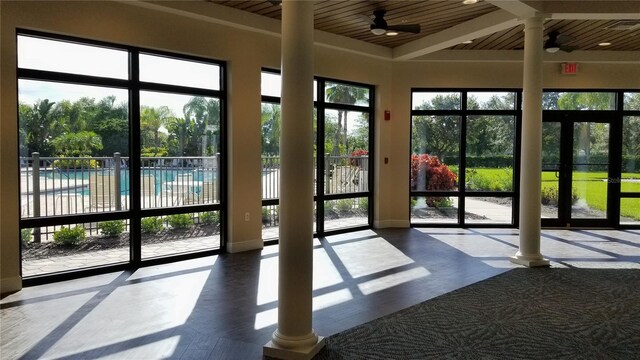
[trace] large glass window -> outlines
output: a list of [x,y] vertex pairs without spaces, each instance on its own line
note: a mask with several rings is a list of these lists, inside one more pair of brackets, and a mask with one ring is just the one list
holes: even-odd
[[[328,231],[365,227],[371,224],[370,208],[371,168],[370,150],[371,132],[369,121],[373,113],[373,105],[370,99],[373,91],[369,86],[319,79],[314,80],[314,98],[315,102],[314,121],[315,192],[316,208],[316,220],[314,224],[317,235]],[[262,71],[262,116],[261,120],[262,138],[262,204],[263,240],[277,239],[279,220],[278,212],[280,160],[279,155],[280,117],[280,74],[270,71]],[[318,91],[325,96],[318,100],[316,95]]]
[[18,76],[21,233],[24,278],[100,266],[119,264],[155,257],[215,250],[221,247],[223,183],[223,105],[222,78],[223,64],[204,59],[136,51],[114,45],[63,37],[59,38],[35,32],[23,31],[18,34]]
[[412,98],[411,158],[410,162],[411,220],[412,224],[512,224],[514,185],[514,174],[516,127],[518,116],[516,109],[516,91],[447,91],[413,90]]
[[620,223],[626,225],[640,225],[640,92],[629,92],[624,94],[624,113],[622,125],[622,147],[621,170],[621,178]]

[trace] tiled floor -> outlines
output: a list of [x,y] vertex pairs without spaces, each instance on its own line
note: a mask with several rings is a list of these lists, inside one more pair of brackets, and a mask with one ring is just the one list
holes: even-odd
[[[262,345],[269,340],[277,319],[277,247],[273,246],[260,251],[224,255],[141,269],[133,273],[120,272],[65,282],[27,288],[0,301],[0,359],[29,359],[46,358],[67,359],[122,358],[141,359],[177,358],[184,359],[261,359]],[[517,251],[518,235],[515,229],[397,229],[351,233],[314,241],[314,327],[320,335],[330,335],[403,308],[506,271],[514,266],[507,259]],[[613,267],[640,268],[640,230],[615,231],[605,230],[549,230],[543,232],[542,249],[554,267]]]

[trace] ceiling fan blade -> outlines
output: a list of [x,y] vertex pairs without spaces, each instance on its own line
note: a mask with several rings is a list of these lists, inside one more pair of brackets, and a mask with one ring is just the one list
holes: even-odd
[[561,51],[563,51],[569,53],[577,49],[575,48],[577,47],[562,45],[559,46],[559,47]]
[[563,34],[558,34],[556,40],[557,44],[561,45],[564,44],[568,43],[574,40],[574,39],[572,36]]
[[282,1],[280,0],[268,0],[269,4],[270,3],[274,6],[280,6],[282,5]]
[[414,34],[420,33],[421,29],[420,25],[418,24],[407,24],[403,25],[391,25],[387,27],[387,30],[391,30],[403,32],[416,33]]
[[361,21],[366,22],[366,23],[371,25],[374,24],[374,21],[370,16],[359,14],[357,15],[356,15]]

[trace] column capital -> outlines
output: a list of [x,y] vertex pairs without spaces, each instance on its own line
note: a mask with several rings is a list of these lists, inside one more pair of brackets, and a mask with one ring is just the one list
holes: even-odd
[[525,30],[539,27],[543,27],[544,22],[545,18],[544,14],[540,13],[536,13],[534,16],[528,17],[524,19]]

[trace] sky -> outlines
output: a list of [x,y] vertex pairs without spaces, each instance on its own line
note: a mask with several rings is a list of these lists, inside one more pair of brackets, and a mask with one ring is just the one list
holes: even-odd
[[[24,68],[103,77],[126,80],[128,76],[128,51],[44,39],[21,35],[18,38],[18,67]],[[186,61],[146,54],[140,54],[140,80],[165,84],[181,85],[214,90],[220,90],[220,69],[217,65]],[[115,96],[117,104],[128,103],[128,90],[124,89],[20,79],[18,83],[19,102],[33,105],[39,100],[48,99],[55,102],[63,100],[76,101],[83,97],[95,98],[96,102],[107,96]],[[176,117],[183,117],[183,107],[193,96],[146,91],[142,91],[140,95],[141,105],[153,107],[168,106]],[[281,97],[281,76],[275,73],[263,72],[261,78],[261,95]],[[357,125],[356,119],[362,114],[357,112],[348,112],[349,133]],[[314,100],[317,99],[316,81],[314,81]]]
[[[97,76],[119,79],[128,79],[128,55],[126,51],[54,41],[25,36],[18,36],[18,67],[25,68]],[[214,90],[220,90],[220,69],[217,65],[178,60],[156,56],[140,54],[140,80],[175,85],[183,85]],[[19,80],[18,87],[19,101],[28,104],[33,104],[40,99],[48,99],[52,101],[68,100],[75,101],[83,97],[92,97],[98,101],[106,96],[115,95],[117,103],[128,102],[128,90],[121,89],[27,80]],[[183,116],[183,107],[191,96],[151,92],[141,92],[141,104],[154,107],[167,106],[178,116]],[[171,67],[171,71],[165,70]]]

